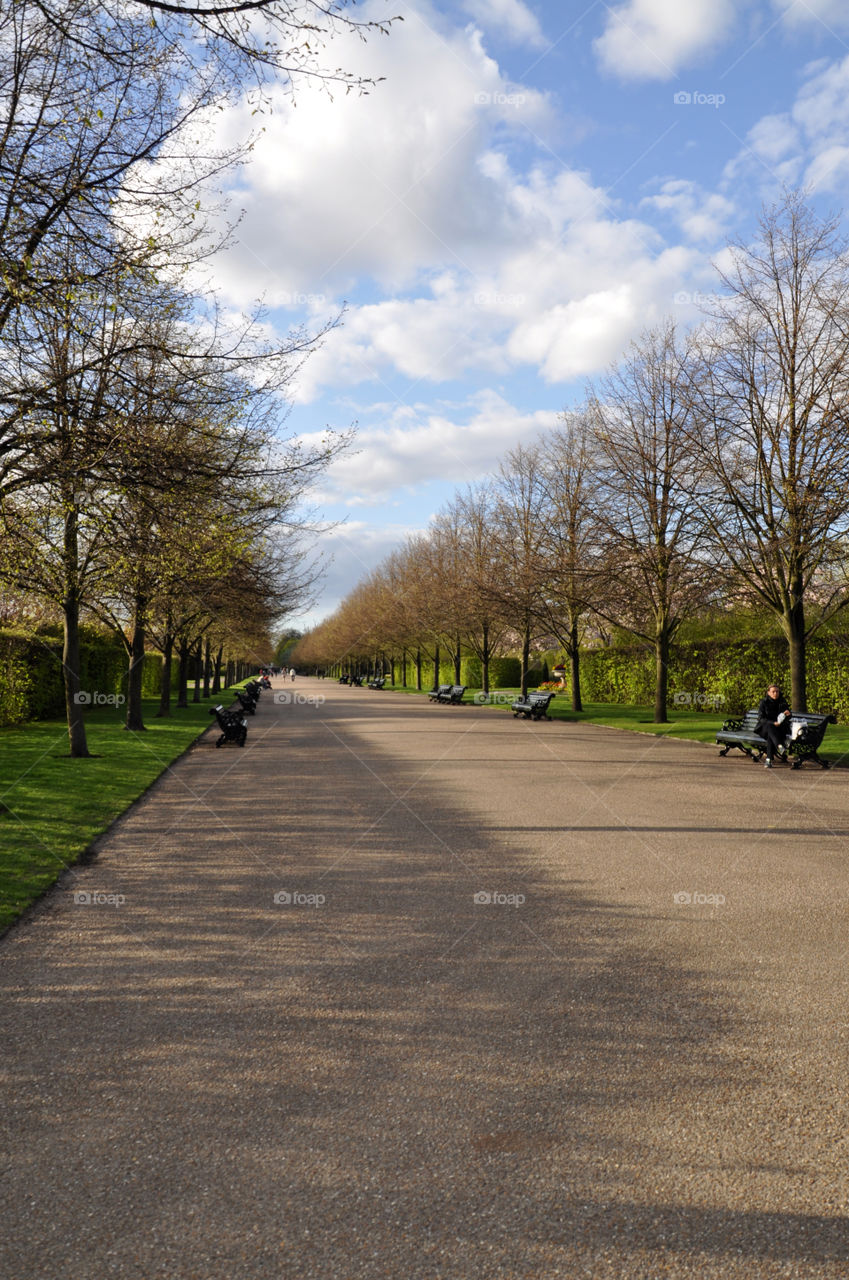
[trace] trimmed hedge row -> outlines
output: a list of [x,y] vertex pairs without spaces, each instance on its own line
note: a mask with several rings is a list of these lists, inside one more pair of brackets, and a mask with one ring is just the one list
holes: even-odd
[[[777,638],[755,640],[750,638],[739,641],[705,641],[672,646],[669,664],[669,704],[734,715],[758,704],[770,682],[777,681],[789,696],[790,680],[787,643]],[[636,645],[584,651],[581,658],[582,697],[589,702],[651,705],[654,699],[655,659],[653,647]],[[820,712],[835,711],[841,720],[849,719],[849,635],[830,635],[811,638],[807,647],[808,709]]]
[[[62,717],[65,709],[62,667],[62,639],[55,631],[33,636],[10,630],[0,630],[0,728],[23,723],[28,720]],[[81,635],[81,689],[90,693],[120,694],[126,691],[128,661],[124,648],[116,638],[89,628],[83,628]],[[149,653],[145,657],[143,679],[143,696],[157,696],[160,689],[162,655]],[[174,663],[173,681],[176,689],[177,671]]]

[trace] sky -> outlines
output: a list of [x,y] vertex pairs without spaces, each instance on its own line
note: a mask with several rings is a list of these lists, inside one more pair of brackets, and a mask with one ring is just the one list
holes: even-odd
[[[243,214],[231,246],[213,264],[214,282],[228,306],[247,309],[261,297],[275,331],[339,321],[294,377],[287,431],[306,440],[357,424],[356,444],[332,464],[312,498],[326,530],[317,546],[326,575],[317,604],[293,625],[313,626],[411,533],[420,531],[458,489],[487,477],[512,447],[535,439],[585,396],[588,383],[621,358],[632,340],[670,315],[683,326],[697,323],[720,286],[717,274],[731,240],[751,241],[762,205],[780,198],[783,185],[806,185],[817,208],[840,212],[849,198],[849,4],[844,0],[576,0],[462,0],[455,2],[368,0],[356,9],[361,18],[403,17],[386,36],[336,39],[323,61],[380,80],[368,95],[329,93],[318,84],[300,84],[294,99],[275,90],[249,162],[232,180],[228,198]],[[248,102],[217,119],[221,141],[234,141],[258,123]]]

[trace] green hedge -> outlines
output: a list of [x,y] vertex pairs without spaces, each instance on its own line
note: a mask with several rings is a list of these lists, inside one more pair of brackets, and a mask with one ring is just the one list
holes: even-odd
[[[20,724],[28,720],[61,717],[64,713],[64,688],[62,670],[62,638],[56,631],[29,635],[10,630],[0,630],[0,727]],[[120,694],[126,691],[128,659],[119,639],[89,627],[81,629],[81,690],[106,694]],[[145,655],[143,678],[143,697],[154,697],[159,694],[163,658],[155,652]],[[177,662],[172,667],[172,685],[176,690]]]
[[[747,639],[735,642],[711,641],[672,646],[669,664],[669,703],[715,713],[717,709],[731,716],[757,704],[769,683],[777,681],[789,695],[790,686],[788,648],[784,639]],[[655,677],[655,655],[651,645],[635,645],[584,651],[581,658],[582,696],[590,702],[652,705],[654,699]],[[830,635],[812,638],[807,647],[808,708],[813,711],[836,711],[841,720],[849,719],[849,635]]]

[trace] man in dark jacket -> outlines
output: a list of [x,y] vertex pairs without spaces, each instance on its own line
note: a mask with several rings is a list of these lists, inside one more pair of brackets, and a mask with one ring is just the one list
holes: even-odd
[[766,696],[761,700],[758,710],[759,719],[756,728],[757,733],[767,740],[765,767],[772,768],[773,759],[777,750],[780,756],[785,754],[785,741],[790,725],[790,707],[777,685],[769,685]]

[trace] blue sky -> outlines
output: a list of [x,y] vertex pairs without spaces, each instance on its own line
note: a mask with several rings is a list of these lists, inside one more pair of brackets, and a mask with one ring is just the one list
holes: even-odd
[[[617,360],[632,338],[670,314],[686,325],[698,321],[700,300],[718,290],[716,271],[730,239],[750,238],[761,204],[778,198],[782,183],[808,184],[822,208],[843,209],[849,185],[849,4],[844,0],[635,0],[605,3],[475,0],[447,3],[368,0],[357,9],[365,18],[403,14],[389,36],[336,40],[324,61],[385,79],[364,98],[301,85],[294,106],[281,90],[229,198],[245,212],[231,248],[214,263],[215,282],[229,305],[245,307],[262,295],[276,329],[321,323],[345,307],[343,321],[297,375],[289,430],[303,437],[358,422],[357,450],[333,464],[315,498],[326,521],[344,521],[319,544],[328,572],[321,602],[299,626],[323,616],[408,533],[421,529],[458,486],[483,478],[510,448],[556,423],[558,414],[582,399],[587,382]],[[235,139],[257,123],[247,103],[216,123],[223,140]]]

